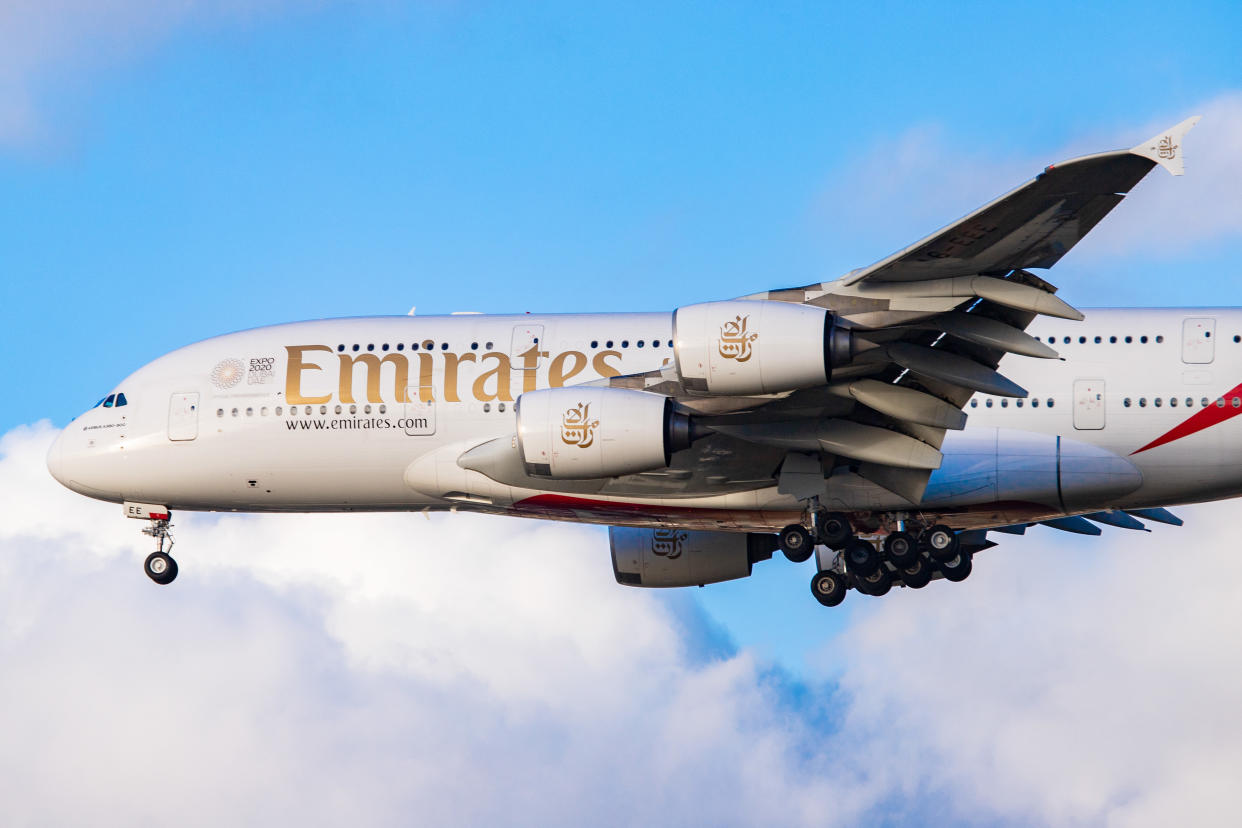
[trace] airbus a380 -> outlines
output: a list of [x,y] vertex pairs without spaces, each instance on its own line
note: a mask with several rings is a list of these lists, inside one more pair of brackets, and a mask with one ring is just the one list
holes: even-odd
[[133,373],[62,431],[47,456],[51,474],[74,492],[117,503],[156,540],[144,570],[158,584],[177,577],[169,532],[172,511],[300,512],[465,510],[609,525],[613,570],[618,583],[646,587],[693,586],[743,577],[778,549],[796,563],[815,558],[812,595],[833,607],[852,589],[870,595],[966,578],[990,531],[1021,534],[1034,523],[1094,535],[1101,525],[1142,530],[1143,520],[1180,523],[1164,506],[1242,496],[1242,309],[1074,309],[1034,270],[1051,268],[1155,166],[1183,174],[1183,137],[1199,118],[1192,118],[1129,150],[1100,153],[1049,166],[1032,180],[906,249],[833,281],[649,313],[410,316],[333,319],[282,324],[219,336],[173,351]]

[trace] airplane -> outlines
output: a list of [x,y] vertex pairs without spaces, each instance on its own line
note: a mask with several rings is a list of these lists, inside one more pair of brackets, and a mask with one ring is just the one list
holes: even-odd
[[1146,529],[1143,520],[1181,525],[1167,506],[1242,496],[1242,322],[1242,308],[1075,309],[1042,277],[1157,165],[1181,176],[1184,136],[1200,118],[1192,117],[1129,150],[1098,153],[1048,166],[1033,179],[907,248],[832,281],[689,305],[668,313],[399,316],[327,319],[273,325],[211,338],[173,351],[132,373],[59,434],[46,458],[51,475],[74,492],[121,505],[156,542],[144,571],[158,585],[177,578],[170,531],[173,511],[289,512],[466,511],[608,525],[615,580],[634,587],[698,586],[745,577],[777,550],[796,564],[815,559],[811,593],[823,606],[838,606],[851,589],[869,596],[969,577],[975,554],[996,545],[988,533],[1021,534],[1034,525],[1091,535],[1107,527]]

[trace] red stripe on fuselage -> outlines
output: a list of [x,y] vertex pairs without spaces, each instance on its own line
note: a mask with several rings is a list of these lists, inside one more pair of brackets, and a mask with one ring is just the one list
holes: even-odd
[[1233,407],[1232,399],[1242,396],[1242,383],[1217,399],[1225,401],[1223,406],[1213,402],[1161,436],[1133,452],[1130,456],[1161,446],[1221,423],[1242,414],[1242,407]]

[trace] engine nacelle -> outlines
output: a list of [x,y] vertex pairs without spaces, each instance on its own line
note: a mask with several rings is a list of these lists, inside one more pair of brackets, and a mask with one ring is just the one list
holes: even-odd
[[746,395],[775,393],[824,385],[831,376],[833,368],[853,360],[853,333],[837,325],[835,315],[820,307],[773,301],[736,300],[692,305],[676,309],[673,322],[676,365],[685,386],[689,391],[723,395]]
[[678,587],[700,585],[747,577],[751,574],[754,563],[769,559],[777,546],[776,535],[657,529],[610,527],[609,532],[614,574],[619,584],[646,587]]
[[537,390],[523,393],[516,402],[519,448],[528,474],[559,479],[589,479],[619,476],[664,468],[669,465],[672,453],[689,446],[691,441],[689,416],[675,410],[670,398],[645,391],[604,387],[569,387]]

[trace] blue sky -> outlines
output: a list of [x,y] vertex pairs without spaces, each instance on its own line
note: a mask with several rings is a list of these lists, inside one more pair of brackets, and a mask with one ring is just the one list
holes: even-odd
[[[165,5],[151,0],[54,0],[0,9],[0,227],[0,314],[11,389],[0,409],[0,434],[45,418],[60,427],[130,371],[169,350],[226,331],[297,319],[384,313],[653,310],[830,278],[884,256],[1070,155],[1131,145],[1197,111],[1208,117],[1189,137],[1185,180],[1152,177],[1049,275],[1073,305],[1242,305],[1242,7],[1235,3],[842,4],[302,3],[260,0]],[[643,611],[672,625],[697,659],[723,649],[757,661],[758,686],[778,675],[783,706],[851,672],[849,636],[879,611],[870,606],[826,615],[807,595],[808,571],[773,561],[749,580],[642,600]],[[318,611],[282,599],[307,587],[229,570],[283,617]],[[982,812],[1001,819],[1098,818],[1104,811],[1025,811],[993,802]],[[571,536],[600,554],[584,553],[605,576],[604,536],[593,528]],[[205,627],[226,598],[218,580],[200,606]],[[320,655],[350,637],[333,629],[303,646]],[[1006,545],[1036,555],[1052,545],[1034,534]],[[818,711],[800,725],[807,729],[838,717]]]
[[[134,367],[190,340],[264,323],[325,316],[406,312],[651,309],[830,277],[875,260],[1031,175],[1073,141],[1094,150],[1145,138],[1148,125],[1170,123],[1242,82],[1242,11],[1230,3],[1179,6],[1172,33],[1167,2],[1084,11],[1079,4],[967,5],[948,11],[921,4],[785,5],[774,13],[749,4],[658,5],[504,4],[285,4],[203,4],[154,33],[123,17],[90,44],[74,42],[11,72],[30,93],[33,123],[0,146],[0,240],[5,274],[1,318],[17,355],[37,341],[42,358],[15,360],[22,393],[7,400],[0,428],[48,417],[61,424]],[[1160,282],[1193,278],[1182,258],[1126,261],[1128,296],[1091,290],[1091,277],[1061,282],[1079,304],[1174,302]],[[997,174],[928,192],[919,185],[940,166],[932,149],[967,167],[982,161]],[[894,170],[875,150],[924,130],[933,144],[917,163]],[[1238,260],[1238,236],[1190,258],[1196,273]],[[858,223],[854,205],[876,188],[887,196]],[[1237,302],[1205,288],[1200,302]]]

